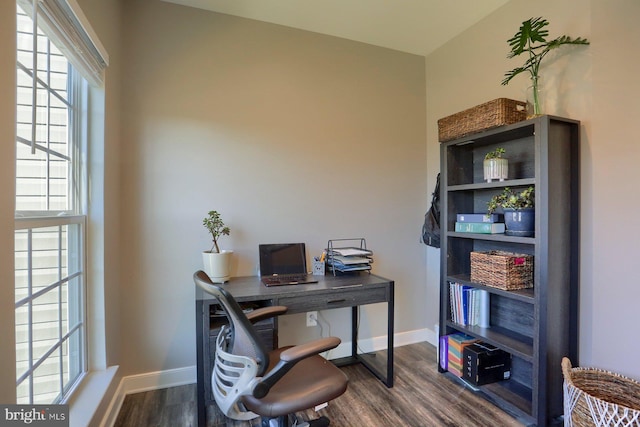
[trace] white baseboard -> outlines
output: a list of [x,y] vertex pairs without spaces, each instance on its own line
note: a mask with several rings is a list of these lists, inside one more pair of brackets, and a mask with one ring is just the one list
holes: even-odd
[[[123,377],[110,404],[105,417],[100,424],[100,427],[113,427],[122,404],[126,395],[129,394],[195,383],[197,376],[196,365],[187,367],[163,371],[159,371]],[[394,348],[426,341],[436,346],[437,341],[437,335],[433,330],[423,329],[394,334]],[[358,347],[364,352],[376,351],[385,349],[387,344],[387,336],[359,340]],[[344,342],[328,354],[329,359],[351,356],[351,342]]]
[[124,377],[122,379],[110,404],[105,417],[100,424],[100,427],[113,427],[126,395],[141,392],[195,383],[197,376],[196,365],[169,370],[152,372]]
[[[415,330],[394,334],[394,347],[399,347],[420,342],[428,342],[434,345],[437,341],[436,335],[433,331],[426,329]],[[382,350],[386,348],[387,344],[387,336],[380,336],[367,339],[358,340],[358,348],[363,352],[369,352]],[[342,342],[339,346],[329,352],[327,358],[332,359],[351,356],[351,342]]]

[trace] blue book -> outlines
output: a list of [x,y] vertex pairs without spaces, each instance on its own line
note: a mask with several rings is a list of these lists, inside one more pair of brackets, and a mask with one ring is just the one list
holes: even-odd
[[462,304],[463,308],[462,315],[463,313],[462,326],[468,326],[470,321],[469,317],[470,309],[470,294],[473,288],[470,286],[462,286]]
[[455,232],[468,233],[495,234],[500,234],[505,232],[505,223],[488,223],[474,222],[476,223],[468,222],[455,222]]
[[463,213],[461,214],[457,214],[456,222],[467,223],[492,223],[503,222],[503,215],[499,214],[491,214],[473,213],[467,214]]

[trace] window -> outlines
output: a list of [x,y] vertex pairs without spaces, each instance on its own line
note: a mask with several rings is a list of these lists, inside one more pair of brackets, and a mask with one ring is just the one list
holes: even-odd
[[[17,0],[17,84],[15,266],[15,292],[17,404],[47,404],[64,402],[87,369],[85,298],[86,165],[87,151],[86,141],[88,77],[92,84],[100,84],[106,55],[99,54],[100,47],[82,45],[88,40],[82,14],[73,10],[65,0],[43,0],[36,2]],[[31,7],[37,3],[35,20]]]

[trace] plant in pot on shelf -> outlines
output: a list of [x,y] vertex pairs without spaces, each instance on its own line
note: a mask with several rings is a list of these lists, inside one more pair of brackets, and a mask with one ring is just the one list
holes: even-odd
[[213,210],[208,212],[208,216],[204,218],[203,223],[204,227],[208,230],[211,235],[213,242],[211,250],[203,252],[203,257],[204,269],[214,283],[222,283],[227,282],[230,278],[230,264],[232,251],[224,250],[220,250],[218,239],[223,235],[229,236],[230,232],[230,228],[225,225],[220,215],[217,211]]
[[484,178],[487,182],[491,182],[496,179],[502,181],[508,177],[508,159],[502,157],[506,152],[504,148],[496,148],[495,150],[491,151],[486,154],[483,162]]
[[501,193],[494,196],[487,204],[489,214],[494,213],[499,207],[503,208],[506,229],[505,234],[513,236],[528,237],[534,236],[535,228],[535,190],[533,185],[519,192],[515,191],[506,186]]
[[527,92],[527,114],[529,118],[543,114],[541,105],[540,80],[539,70],[541,65],[542,60],[548,53],[557,48],[564,45],[589,45],[589,40],[580,37],[574,38],[564,35],[549,41],[546,38],[549,33],[545,27],[550,23],[541,17],[531,18],[523,22],[519,30],[508,42],[511,50],[507,57],[510,58],[524,54],[528,55],[525,64],[505,73],[502,85],[506,85],[517,75],[524,72],[528,72],[531,79],[531,85]]

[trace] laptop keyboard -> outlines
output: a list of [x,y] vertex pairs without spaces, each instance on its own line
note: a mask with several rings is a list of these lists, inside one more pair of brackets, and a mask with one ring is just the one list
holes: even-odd
[[306,280],[308,276],[305,274],[280,274],[272,276],[273,279],[280,282],[290,282],[301,281]]

